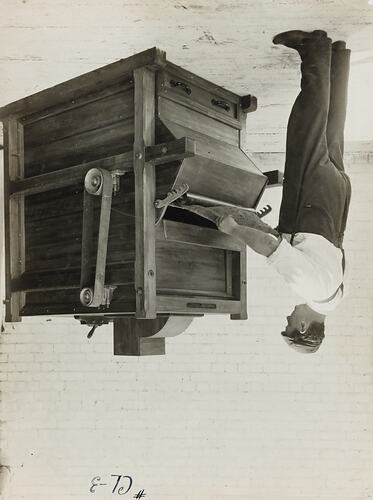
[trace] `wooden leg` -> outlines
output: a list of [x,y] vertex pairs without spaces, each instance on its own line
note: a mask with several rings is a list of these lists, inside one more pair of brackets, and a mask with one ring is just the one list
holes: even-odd
[[148,320],[131,317],[118,318],[114,319],[114,355],[140,356],[145,355],[158,355],[165,354],[165,337],[171,337],[181,334],[192,322],[194,316],[160,316],[156,318]]
[[25,301],[25,292],[12,292],[11,283],[12,279],[18,278],[25,271],[25,240],[24,217],[24,196],[20,194],[16,196],[10,197],[10,182],[23,179],[24,175],[23,142],[23,126],[14,118],[8,118],[4,123],[4,211],[5,233],[5,260],[6,288],[5,293],[6,313],[5,320],[14,322],[20,320],[20,312],[24,305]]
[[130,317],[124,318],[114,319],[114,355],[127,355],[131,356],[154,355],[161,355],[165,354],[165,338],[157,338],[153,339],[151,336],[159,331],[167,321],[168,317],[162,317],[148,320]]
[[147,68],[141,68],[134,71],[135,93],[135,130],[134,153],[135,195],[136,230],[136,252],[135,275],[136,303],[136,317],[141,318],[156,318],[156,274],[155,251],[155,210],[154,206],[155,196],[155,168],[153,164],[145,161],[145,148],[153,144],[155,140],[155,74]]

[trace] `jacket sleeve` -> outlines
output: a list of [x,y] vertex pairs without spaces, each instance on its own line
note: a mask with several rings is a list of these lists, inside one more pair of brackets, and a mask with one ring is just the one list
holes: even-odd
[[284,238],[277,248],[267,259],[268,264],[276,270],[284,279],[295,293],[306,299],[310,299],[318,297],[328,297],[328,292],[327,287],[324,281],[317,264],[306,253],[295,246],[291,246]]

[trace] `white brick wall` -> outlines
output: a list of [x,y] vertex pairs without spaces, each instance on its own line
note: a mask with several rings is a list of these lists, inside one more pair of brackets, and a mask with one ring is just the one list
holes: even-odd
[[[143,488],[149,500],[365,500],[373,497],[373,363],[372,331],[373,225],[371,191],[373,184],[373,167],[370,156],[350,158],[349,167],[354,191],[345,246],[349,259],[351,279],[350,295],[339,309],[328,318],[326,339],[321,350],[315,355],[303,356],[289,349],[279,335],[286,314],[296,299],[258,256],[249,253],[249,298],[250,320],[234,322],[220,315],[196,319],[185,334],[167,341],[167,353],[165,357],[121,358],[112,356],[112,335],[109,326],[98,329],[91,340],[86,339],[87,330],[72,319],[26,319],[20,324],[8,324],[0,337],[1,415],[1,460],[4,482],[3,499],[8,500],[74,500],[115,498],[108,486],[98,487],[95,494],[89,493],[92,477],[99,475],[103,482],[113,483],[112,473],[133,476],[133,486],[125,498],[131,498]],[[274,206],[278,203],[280,191],[266,191]]]
[[[373,497],[372,460],[373,373],[372,366],[373,206],[370,199],[373,182],[372,154],[350,156],[349,164],[354,190],[346,247],[351,267],[351,293],[340,309],[329,318],[327,337],[320,352],[307,358],[289,350],[279,335],[285,316],[295,299],[257,255],[249,254],[249,322],[235,322],[216,316],[196,320],[185,334],[167,341],[167,356],[141,359],[113,357],[111,328],[101,327],[89,342],[85,336],[88,330],[71,320],[25,319],[22,324],[8,325],[0,337],[0,488],[3,500],[55,500],[114,499],[108,487],[98,488],[95,494],[88,493],[92,477],[100,475],[103,482],[113,481],[109,474],[130,474],[135,481],[125,500],[144,487],[148,500],[366,500]],[[259,165],[279,169],[278,151],[284,151],[287,116],[299,86],[298,58],[284,49],[270,45],[272,34],[287,28],[327,29],[334,39],[346,38],[353,51],[351,86],[349,138],[355,142],[355,151],[360,151],[371,138],[371,86],[366,74],[370,58],[373,11],[366,2],[327,0],[288,0],[281,2],[198,0],[138,0],[80,1],[3,0],[0,22],[0,97],[1,105],[155,45],[166,50],[169,60],[244,95],[251,92],[259,97],[259,110],[248,118],[249,149],[266,152],[257,156]],[[269,191],[270,198],[279,198],[280,192]]]

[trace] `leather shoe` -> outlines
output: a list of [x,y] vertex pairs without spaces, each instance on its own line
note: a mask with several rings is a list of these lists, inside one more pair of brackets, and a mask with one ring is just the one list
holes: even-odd
[[332,43],[332,49],[335,50],[345,50],[346,48],[346,42],[344,41],[334,41],[336,42]]
[[277,35],[273,39],[273,43],[277,45],[278,44],[284,45],[291,48],[296,48],[306,42],[315,41],[323,37],[327,37],[327,33],[322,30],[316,30],[311,32],[307,32],[299,30],[293,30],[289,31],[283,32]]

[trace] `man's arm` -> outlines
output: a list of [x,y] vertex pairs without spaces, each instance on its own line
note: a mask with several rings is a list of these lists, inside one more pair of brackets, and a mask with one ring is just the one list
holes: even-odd
[[221,219],[218,224],[218,227],[221,231],[231,235],[235,238],[241,240],[253,250],[261,255],[268,257],[275,251],[280,244],[281,240],[270,234],[259,230],[237,224],[231,216],[226,216]]

